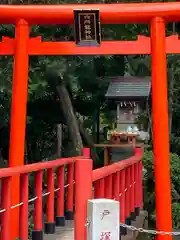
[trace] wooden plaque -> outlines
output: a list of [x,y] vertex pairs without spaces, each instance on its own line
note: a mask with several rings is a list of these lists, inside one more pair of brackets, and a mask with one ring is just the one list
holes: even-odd
[[100,45],[101,39],[100,17],[100,15],[99,10],[74,10],[74,14],[75,32],[75,40],[77,45],[80,46],[88,46],[88,45],[92,46],[96,46]]

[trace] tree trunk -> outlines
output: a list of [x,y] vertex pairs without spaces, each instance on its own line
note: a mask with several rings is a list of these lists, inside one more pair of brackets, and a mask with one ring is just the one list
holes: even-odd
[[96,119],[96,143],[99,144],[100,140],[100,132],[99,134],[100,130],[100,105],[97,110]]
[[62,111],[66,121],[68,128],[72,141],[73,147],[76,152],[76,154],[81,155],[82,153],[83,144],[82,141],[79,129],[78,123],[76,117],[74,113],[73,107],[70,99],[69,94],[66,88],[62,82],[61,84],[56,86],[57,91],[61,106]]
[[172,127],[172,111],[170,111],[169,114],[169,134],[171,137]]
[[92,138],[91,138],[86,130],[83,126],[83,122],[79,119],[78,123],[79,121],[79,126],[80,132],[82,136],[84,141],[85,141],[89,148],[90,146],[92,148],[94,144]]
[[58,157],[62,157],[62,124],[57,124],[57,153]]
[[169,130],[169,134],[171,137],[172,123],[172,115],[173,115],[172,111],[173,99],[174,85],[175,81],[174,74],[174,66],[173,64],[175,63],[172,63],[169,69],[167,70],[169,70],[168,74],[169,80],[169,90],[168,99],[169,97],[168,101],[169,100],[168,110],[169,116],[168,114]]

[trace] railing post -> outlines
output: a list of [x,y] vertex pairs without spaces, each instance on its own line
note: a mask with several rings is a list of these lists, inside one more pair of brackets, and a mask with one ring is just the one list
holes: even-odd
[[131,219],[134,220],[135,220],[136,217],[135,212],[135,205],[134,190],[134,184],[135,186],[134,181],[134,165],[132,165],[130,169],[131,169],[131,195],[130,199],[131,203]]
[[90,158],[91,157],[90,154],[91,156],[90,152],[90,148],[83,148],[82,155],[87,158]]
[[[126,169],[124,169],[120,171],[120,180],[119,178],[120,182],[120,205],[121,209],[120,214],[120,221],[121,223],[125,223],[126,209],[125,201],[126,199],[125,185]],[[122,234],[126,234],[127,232],[126,228],[121,227],[120,229],[121,233]]]
[[139,186],[140,190],[139,201],[139,205],[142,210],[143,206],[143,168],[142,159],[139,163]]
[[45,233],[49,234],[53,234],[55,233],[55,229],[54,212],[54,170],[51,168],[47,170],[47,201],[46,205],[47,209],[46,210],[46,220],[44,228]]
[[104,166],[107,166],[109,163],[109,151],[108,147],[104,147]]
[[57,211],[56,222],[56,226],[64,226],[65,224],[64,207],[64,191],[65,193],[64,188],[64,166],[60,166],[57,170]]
[[120,203],[120,172],[116,172],[118,173],[113,174],[113,182],[112,180],[113,190],[112,192],[113,196],[113,200],[119,201]]
[[126,216],[125,223],[129,225],[131,224],[130,211],[131,213],[130,209],[131,211],[130,206],[131,206],[130,203],[130,167],[128,167],[124,170],[126,171],[126,175],[124,176],[126,176],[125,180],[126,182],[125,197],[125,202]]
[[135,166],[134,177],[135,175],[135,194],[134,192],[135,196],[135,212],[136,216],[139,216],[140,209],[139,200],[139,166],[138,168],[139,164],[140,163],[136,163]]
[[66,210],[65,214],[66,220],[73,220],[74,216],[73,206],[73,202],[74,198],[73,200],[74,185],[73,180],[74,182],[74,163],[70,163],[72,164],[68,164],[67,169],[67,195],[66,206]]
[[43,221],[42,216],[43,218],[42,200],[42,188],[43,176],[43,172],[41,171],[39,171],[35,173],[35,194],[34,211],[34,228],[32,232],[32,240],[37,240],[35,239],[43,240]]
[[11,226],[11,200],[12,182],[12,178],[10,177],[6,178],[5,177],[2,181],[2,189],[1,193],[2,195],[1,206],[4,211],[2,214],[2,222],[1,226],[0,239],[3,240],[8,240],[12,239],[11,236],[11,230],[10,232]]
[[75,185],[76,183],[75,192],[75,217],[74,221],[75,227],[75,240],[79,240],[79,239],[83,240],[87,240],[87,230],[85,224],[86,224],[87,216],[87,203],[89,199],[92,199],[92,172],[93,164],[91,159],[77,159],[75,163]]
[[29,188],[29,178],[28,173],[24,173],[26,174],[21,175],[21,202],[23,202],[23,203],[20,207],[20,239],[23,240],[27,240],[28,238],[28,223],[29,211],[28,206]]
[[94,184],[94,198],[104,198],[105,192],[105,179],[103,178],[99,180],[97,180]]
[[113,181],[112,175],[110,175],[106,177],[105,180],[105,198],[108,199],[112,199],[112,189],[113,191],[112,187],[113,185],[112,184],[112,179]]

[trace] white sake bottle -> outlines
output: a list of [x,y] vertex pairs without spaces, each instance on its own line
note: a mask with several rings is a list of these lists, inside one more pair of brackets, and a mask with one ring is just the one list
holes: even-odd
[[128,126],[127,131],[127,133],[132,133],[132,127],[130,126]]

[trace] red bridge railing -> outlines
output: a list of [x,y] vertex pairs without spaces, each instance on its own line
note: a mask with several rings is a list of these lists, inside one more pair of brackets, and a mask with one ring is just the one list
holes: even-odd
[[[75,240],[81,239],[86,240],[87,238],[87,230],[85,226],[87,219],[87,200],[92,198],[92,187],[94,184],[94,198],[103,198],[114,199],[120,202],[120,222],[123,223],[130,224],[132,219],[135,219],[143,205],[143,197],[142,174],[142,160],[143,152],[141,148],[136,148],[134,156],[122,161],[92,171],[92,161],[89,159],[85,160],[87,161],[77,160],[76,163],[75,180],[78,187],[76,192],[75,199]],[[121,229],[121,234],[126,234],[126,229]]]
[[[16,219],[11,219],[11,214],[14,208],[18,207],[20,209],[19,220],[19,236],[21,240],[28,240],[28,219],[29,207],[28,209],[29,202],[34,202],[34,221],[33,219],[34,228],[32,232],[32,239],[43,239],[43,227],[46,233],[54,233],[55,231],[54,211],[55,207],[54,202],[56,192],[57,203],[56,208],[56,225],[64,225],[65,221],[64,207],[65,195],[65,186],[67,189],[67,194],[66,209],[68,218],[72,215],[73,211],[73,207],[74,187],[73,188],[74,180],[74,169],[75,157],[72,158],[60,159],[48,162],[39,163],[17,167],[9,168],[0,170],[0,177],[2,185],[1,204],[1,240],[9,240],[14,238],[11,234],[13,231],[13,221],[16,221]],[[20,174],[21,181],[20,185],[21,193],[21,199],[20,203],[15,206],[11,206],[11,192],[13,187],[11,183],[12,181],[12,177]],[[45,229],[43,223],[43,199],[42,201],[43,193],[43,179],[44,171],[46,171],[47,181],[47,187],[45,195],[46,195],[46,216]],[[35,173],[34,180],[34,197],[29,200],[29,173],[33,172]],[[66,171],[65,170],[65,166],[67,166]],[[64,184],[66,179],[66,185]],[[79,159],[82,157],[78,157]]]
[[[13,222],[16,219],[11,219],[13,208],[19,208],[19,236],[21,240],[28,240],[28,224],[29,202],[34,202],[34,209],[32,239],[43,239],[43,230],[47,233],[55,234],[55,224],[62,227],[65,223],[65,218],[70,220],[74,218],[74,222],[75,240],[87,240],[87,234],[86,224],[87,214],[87,200],[93,198],[103,198],[114,199],[121,202],[120,222],[130,223],[130,220],[136,217],[140,208],[142,208],[142,150],[137,148],[134,156],[130,158],[99,169],[93,170],[92,160],[88,158],[90,152],[84,151],[84,157],[77,157],[62,159],[51,161],[0,170],[0,177],[2,185],[1,204],[1,240],[14,240],[11,234],[13,227]],[[12,177],[20,174],[21,180],[21,202],[14,207],[11,203]],[[29,174],[34,172],[34,197],[29,200]],[[46,215],[45,228],[43,225],[43,196],[46,196]],[[47,190],[43,193],[43,178],[45,172],[46,176]],[[65,199],[67,204],[64,205]],[[73,217],[73,212],[75,213]]]

